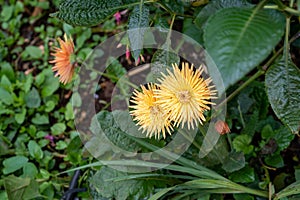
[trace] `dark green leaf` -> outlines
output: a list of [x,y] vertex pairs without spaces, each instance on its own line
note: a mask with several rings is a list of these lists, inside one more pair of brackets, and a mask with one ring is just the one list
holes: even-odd
[[112,76],[116,78],[112,78],[111,81],[115,83],[116,82],[127,73],[126,69],[122,66],[118,60],[112,57],[110,57],[107,62],[109,65],[106,69],[107,73]]
[[265,163],[270,166],[278,168],[280,168],[284,166],[284,162],[280,154],[274,154],[276,155],[269,156],[264,159]]
[[150,193],[153,189],[154,182],[150,180],[137,179],[133,179],[118,181],[108,180],[111,179],[129,175],[127,173],[118,171],[108,167],[103,166],[91,179],[90,182],[91,186],[97,191],[98,197],[121,200],[132,199],[148,199]]
[[93,26],[102,23],[109,17],[115,13],[121,5],[121,0],[90,0],[82,2],[81,0],[64,0],[60,2],[59,11],[51,14],[52,17],[56,17],[64,21],[69,24],[79,26]]
[[40,105],[41,101],[40,96],[37,90],[33,87],[27,95],[26,93],[25,100],[27,107],[32,108],[38,108]]
[[172,44],[165,43],[162,47],[162,48],[157,50],[153,55],[151,62],[151,69],[153,82],[157,82],[157,79],[161,77],[162,75],[161,73],[167,74],[167,69],[171,70],[172,68],[172,64],[179,64],[180,58],[171,48],[170,45]]
[[235,200],[254,200],[254,197],[252,195],[246,194],[233,194]]
[[250,7],[254,6],[250,4],[245,0],[212,0],[214,1],[209,1],[209,3],[200,11],[195,20],[195,24],[200,28],[204,27],[203,26],[210,16],[214,15],[217,11],[224,8],[239,7]]
[[252,152],[254,147],[255,146],[251,145],[250,144],[252,140],[251,136],[247,135],[243,134],[245,135],[238,135],[233,141],[233,145],[234,149],[238,152],[243,152],[244,154],[248,154]]
[[271,10],[264,10],[245,8],[224,8],[211,17],[207,22],[204,31],[204,43],[209,55],[210,55],[220,71],[226,88],[235,83],[243,77],[267,57],[275,46],[280,40],[283,34],[285,25],[284,17],[281,13]]
[[245,166],[245,157],[243,153],[239,152],[240,153],[235,152],[231,152],[226,158],[224,162],[223,163],[222,167],[225,171],[230,173],[235,171],[239,170]]
[[295,135],[291,134],[290,130],[289,129],[285,127],[281,127],[281,128],[275,131],[274,134],[274,139],[275,139],[278,146],[279,151],[281,151],[287,148],[290,144],[293,139],[294,139]]
[[4,89],[0,87],[0,95],[1,99],[0,97],[0,102],[2,101],[4,103],[8,105],[12,104],[13,102],[14,101],[12,96],[11,93],[10,93]]
[[[123,119],[118,117],[122,112],[122,111],[113,111],[112,113],[107,111],[101,111],[101,112],[97,114],[97,120],[100,126],[101,127],[94,126],[93,130],[96,135],[100,135],[104,134],[113,144],[124,150],[133,152],[138,150],[141,148],[137,144],[125,135],[129,133],[123,132],[127,130],[121,130],[120,125],[119,126],[120,121],[115,122],[115,119]],[[124,112],[130,117],[128,112],[123,111]]]
[[[184,20],[183,27],[183,34],[184,34],[190,37],[190,38],[186,37],[185,35],[185,37],[187,41],[190,41],[190,39],[191,38],[197,42],[200,44],[203,44],[203,29],[198,28],[193,22],[192,19],[187,18],[187,19]],[[193,41],[190,42],[193,44]]]
[[38,160],[42,159],[43,157],[43,152],[39,145],[34,141],[32,139],[30,142],[29,140],[28,146],[29,154],[34,158]]
[[146,29],[145,28],[149,26],[149,10],[147,6],[142,5],[140,6],[135,6],[129,18],[128,28],[129,26],[128,34],[131,47],[133,51],[133,56],[136,61],[137,61],[142,49],[143,49],[143,44],[145,31]]
[[299,96],[300,92],[300,71],[290,60],[287,64],[282,60],[270,67],[266,74],[265,84],[266,84],[268,98],[273,109],[278,118],[285,124],[289,127],[294,134],[298,133],[300,128],[300,100]]
[[255,180],[255,176],[254,169],[248,166],[247,166],[242,169],[231,174],[230,175],[229,177],[232,181],[242,183],[251,183]]
[[82,145],[82,142],[79,136],[78,136],[74,138],[73,138],[67,148],[67,154],[70,161],[71,162],[74,164],[79,164],[81,156],[81,151],[80,149]]
[[23,156],[16,156],[8,158],[3,161],[3,167],[4,165],[3,172],[4,174],[8,174],[14,172],[19,169],[23,167],[28,161],[28,158],[27,158]]
[[268,125],[264,126],[261,132],[261,137],[264,139],[268,139],[272,137],[273,137],[274,133],[273,129],[272,129],[271,125],[267,124]]

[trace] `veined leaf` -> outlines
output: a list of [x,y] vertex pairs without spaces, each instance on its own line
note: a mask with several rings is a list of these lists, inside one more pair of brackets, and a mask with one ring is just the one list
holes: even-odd
[[162,46],[162,49],[158,49],[153,55],[151,62],[151,70],[153,77],[153,81],[156,82],[158,78],[162,77],[161,73],[167,74],[167,69],[171,70],[172,68],[172,64],[178,64],[179,66],[180,57],[172,50],[170,46],[171,44],[167,42]]
[[135,6],[129,18],[129,22],[128,24],[129,28],[128,33],[130,44],[133,51],[133,55],[135,60],[137,61],[143,47],[143,43],[145,31],[145,28],[148,27],[149,21],[149,10],[146,6],[142,5],[140,6]]
[[262,62],[270,53],[275,46],[280,40],[283,34],[285,25],[284,16],[277,11],[269,10],[262,10],[247,8],[226,8],[219,11],[208,20],[204,30],[204,43],[207,50],[220,71],[226,88],[235,83],[252,70],[256,66]]
[[114,181],[113,179],[129,175],[127,173],[118,171],[108,167],[104,166],[89,180],[93,190],[94,188],[100,196],[106,198],[122,200],[129,199],[140,199],[147,198],[148,200],[149,195],[153,189],[154,185],[158,182],[152,180],[142,179],[130,179],[118,181]]
[[270,67],[266,74],[265,83],[267,91],[268,98],[272,107],[272,108],[279,119],[290,128],[293,133],[298,133],[300,128],[300,100],[299,96],[300,92],[300,71],[291,61],[286,65],[283,60]]
[[202,27],[211,15],[215,14],[218,10],[225,8],[238,7],[252,7],[253,5],[248,3],[246,0],[213,0],[215,1],[210,1],[200,12],[197,16],[195,20],[195,24],[200,28],[202,28]]
[[52,17],[56,17],[65,22],[72,25],[83,26],[91,26],[99,24],[103,22],[118,10],[118,7],[122,5],[120,0],[89,0],[85,1],[77,0],[64,0],[60,2],[59,11],[51,14]]

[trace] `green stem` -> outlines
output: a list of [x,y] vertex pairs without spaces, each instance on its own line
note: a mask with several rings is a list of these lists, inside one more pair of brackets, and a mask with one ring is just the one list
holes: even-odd
[[[172,30],[176,16],[174,13],[172,16],[171,22],[168,33],[166,41],[167,41],[168,44],[170,41],[171,36],[172,32]],[[169,44],[168,45],[169,47]]]

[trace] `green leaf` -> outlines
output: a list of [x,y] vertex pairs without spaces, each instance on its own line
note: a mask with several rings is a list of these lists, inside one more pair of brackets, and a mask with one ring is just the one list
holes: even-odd
[[235,200],[254,200],[254,197],[252,195],[246,194],[233,194]]
[[268,139],[274,136],[274,132],[270,124],[266,124],[268,125],[264,126],[261,132],[261,137],[264,139]]
[[64,0],[60,2],[59,11],[50,15],[50,16],[55,17],[69,24],[79,26],[92,26],[97,25],[104,22],[107,18],[114,14],[119,8],[118,7],[122,5],[120,0],[100,0],[102,1],[96,0],[90,0],[82,2],[81,0]]
[[129,175],[127,173],[118,171],[108,167],[104,166],[90,179],[90,183],[92,187],[98,194],[100,196],[105,198],[122,200],[131,199],[148,199],[150,194],[154,188],[155,182],[150,180],[136,179],[131,179],[119,181],[115,181],[112,179],[116,178]]
[[13,102],[14,101],[12,96],[11,93],[10,93],[4,89],[0,87],[0,95],[1,99],[0,97],[0,102],[2,101],[4,103],[8,105],[12,104]]
[[275,131],[274,134],[274,139],[275,139],[278,146],[279,151],[281,151],[287,148],[290,144],[293,139],[294,139],[295,135],[291,134],[289,129],[283,126],[282,127]]
[[27,107],[32,108],[36,108],[40,107],[41,101],[40,96],[37,90],[33,87],[27,95],[26,93],[25,100]]
[[116,82],[127,73],[127,70],[122,66],[118,60],[113,57],[109,57],[108,61],[106,62],[110,64],[109,65],[106,69],[107,73],[112,76],[116,78],[117,79],[111,78],[111,81],[115,83]]
[[5,189],[7,193],[8,197],[9,200],[18,199],[23,199],[25,200],[34,199],[41,196],[39,193],[39,185],[35,180],[31,180],[28,178],[21,178],[10,175],[4,179],[4,183]]
[[239,80],[263,61],[271,52],[274,47],[280,40],[284,32],[285,22],[284,17],[281,13],[271,10],[264,10],[245,8],[224,8],[211,17],[207,22],[204,31],[204,42],[206,49],[219,69],[223,78],[225,89]]
[[235,152],[231,152],[226,158],[226,159],[223,163],[222,168],[227,172],[231,173],[235,171],[239,170],[244,167],[245,167],[245,157],[243,153],[239,152],[240,153]]
[[297,194],[300,194],[300,181],[297,181],[295,182],[283,189],[281,191],[274,195],[275,196],[274,200],[284,199],[283,198],[285,197]]
[[1,68],[0,75],[3,76],[1,75],[6,75],[12,83],[13,82],[14,82],[16,78],[16,77],[14,73],[14,71],[10,63],[6,62],[1,62],[0,67]]
[[34,158],[38,160],[42,159],[43,157],[43,152],[39,145],[34,141],[32,139],[30,142],[29,140],[28,146],[29,154]]
[[16,113],[15,115],[15,119],[18,124],[22,124],[24,122],[26,115],[26,111],[28,111],[24,108],[22,108],[22,112],[20,113]]
[[167,69],[171,70],[172,68],[172,64],[179,64],[180,60],[180,58],[174,51],[170,46],[171,44],[167,42],[164,45],[154,53],[151,62],[151,69],[153,82],[157,82],[157,79],[161,77],[162,75],[161,73],[167,74]]
[[44,71],[46,72],[42,71],[45,73],[45,79],[41,87],[42,88],[41,92],[41,96],[44,97],[46,97],[52,95],[59,87],[59,82],[58,78],[57,78],[53,76],[53,72],[50,70]]
[[70,102],[66,105],[66,109],[64,115],[65,113],[65,118],[66,120],[70,120],[74,119],[74,116],[72,104]]
[[58,135],[63,133],[66,129],[66,125],[63,123],[58,123],[54,124],[51,128],[51,133],[54,135]]
[[79,164],[81,160],[81,149],[80,151],[82,144],[82,142],[79,136],[78,136],[71,140],[71,141],[67,148],[67,154],[69,159],[71,163],[75,164]]
[[20,169],[28,162],[28,158],[23,156],[16,156],[8,158],[3,161],[3,167],[4,165],[3,172],[4,174],[8,174],[16,171],[19,169]]
[[44,114],[45,115],[42,115],[38,113],[36,113],[34,117],[33,117],[31,121],[33,121],[31,122],[38,125],[49,124],[49,119],[48,115]]
[[255,176],[254,169],[248,166],[247,166],[242,169],[231,174],[230,174],[229,178],[231,178],[229,179],[235,182],[244,183],[251,183],[255,180]]
[[129,18],[128,27],[129,28],[128,33],[130,44],[133,51],[133,56],[135,60],[136,61],[137,61],[142,49],[143,49],[143,45],[144,35],[146,30],[145,28],[149,26],[149,10],[146,6],[142,5],[138,6],[135,6]]
[[280,154],[274,154],[276,155],[272,155],[265,158],[264,160],[267,165],[277,168],[280,168],[284,166],[284,162],[283,159]]
[[6,75],[3,75],[1,79],[1,81],[0,86],[6,90],[8,91],[12,91],[12,86],[11,82],[7,77]]
[[[123,121],[115,121],[115,119],[119,119],[118,118],[122,120],[123,119],[117,116],[120,115],[124,112],[130,117],[129,113],[126,111],[116,111],[110,112],[106,111],[102,111],[97,114],[97,120],[100,126],[94,125],[92,124],[91,130],[92,128],[93,132],[93,133],[100,137],[104,134],[110,142],[117,146],[123,150],[134,152],[140,149],[139,145],[135,142],[130,139],[125,135],[129,133],[123,132],[129,129],[126,126],[126,130],[122,130],[120,127],[119,123]],[[105,142],[104,140],[102,143]]]
[[22,55],[23,57],[28,58],[29,55],[29,58],[38,59],[42,57],[42,51],[39,47],[33,46],[27,46],[25,49],[25,50]]
[[22,177],[26,178],[27,177],[32,179],[36,178],[35,177],[38,173],[38,171],[36,167],[33,163],[29,162],[27,163],[23,166],[23,173]]
[[7,5],[3,6],[1,13],[1,21],[5,22],[6,21],[7,21],[12,17],[14,9],[14,6],[12,5],[8,6]]
[[250,7],[254,6],[250,4],[245,0],[216,0],[212,1],[208,1],[210,2],[200,11],[195,20],[195,24],[200,28],[204,27],[203,26],[209,18],[210,16],[214,15],[217,11],[223,9],[223,8],[240,7],[238,8],[245,7]]
[[55,149],[60,150],[66,149],[67,147],[67,143],[61,140],[57,142],[56,145]]
[[250,145],[252,140],[251,136],[247,135],[243,134],[245,135],[238,135],[233,141],[233,145],[234,149],[238,152],[243,152],[244,154],[248,154],[252,152],[254,148],[254,146],[252,145]]
[[266,74],[265,83],[267,91],[268,98],[273,110],[278,118],[285,124],[289,127],[294,134],[298,133],[300,129],[300,100],[299,96],[300,90],[300,71],[290,60],[286,65],[283,59],[277,63],[270,67]]
[[[187,41],[190,41],[190,39],[191,38],[197,42],[200,44],[203,44],[203,29],[198,28],[193,22],[193,20],[189,18],[186,18],[183,23],[183,29],[182,31],[184,35],[185,33],[184,37],[185,37]],[[189,36],[190,38],[187,37],[185,35]],[[193,41],[190,42],[193,44]]]

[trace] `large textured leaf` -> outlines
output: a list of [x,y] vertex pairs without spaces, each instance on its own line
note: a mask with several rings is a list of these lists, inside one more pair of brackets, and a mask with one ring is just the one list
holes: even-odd
[[[123,131],[132,130],[130,127],[126,127],[126,129],[122,130],[123,126],[122,121],[115,121],[119,119],[118,115],[122,115],[122,120],[128,120],[125,118],[130,117],[130,116],[128,112],[115,110],[117,111],[110,112],[106,111],[102,111],[97,114],[97,120],[99,124],[92,123],[91,128],[93,132],[97,137],[102,138],[102,136],[104,136],[111,142],[118,147],[124,150],[128,151],[135,152],[140,149],[139,145],[130,139],[126,135],[126,134],[130,134]],[[105,140],[101,142],[105,143]]]
[[286,64],[283,60],[273,65],[267,72],[265,82],[267,90],[267,94],[271,105],[275,113],[280,120],[290,128],[293,133],[298,133],[300,126],[300,100],[299,96],[300,92],[300,71],[291,61]]
[[115,13],[118,9],[118,7],[122,5],[120,0],[89,0],[85,1],[77,0],[61,0],[59,7],[59,11],[51,14],[52,17],[56,17],[64,21],[69,24],[73,25],[82,26],[91,26],[99,24],[103,22],[110,16]]
[[270,10],[262,10],[247,8],[224,8],[211,17],[207,22],[204,32],[204,44],[209,54],[212,58],[220,71],[226,88],[235,83],[239,80],[265,59],[280,40],[284,31],[285,23],[283,15],[278,12]]
[[142,5],[140,6],[135,6],[129,18],[129,22],[128,27],[129,25],[129,30],[128,32],[130,44],[133,51],[133,55],[136,61],[137,61],[138,58],[143,47],[143,43],[145,31],[145,28],[148,27],[149,21],[149,10],[146,6]]
[[202,28],[202,27],[211,15],[215,14],[218,10],[225,8],[238,7],[252,7],[253,5],[248,3],[246,0],[214,0],[212,1],[211,1],[200,11],[195,20],[195,24],[200,28]]
[[120,181],[115,181],[111,179],[120,177],[127,176],[127,173],[118,171],[108,167],[103,166],[90,180],[90,183],[93,191],[94,199],[97,195],[97,198],[106,198],[119,200],[134,199],[144,199],[144,198],[148,199],[149,195],[154,187],[155,182],[150,180],[136,179],[132,179]]
[[171,50],[170,44],[166,43],[162,46],[162,49],[158,49],[153,55],[151,62],[151,70],[153,77],[153,81],[156,82],[158,78],[159,78],[163,75],[161,73],[167,74],[167,69],[172,69],[172,64],[179,64],[180,58],[172,49]]

